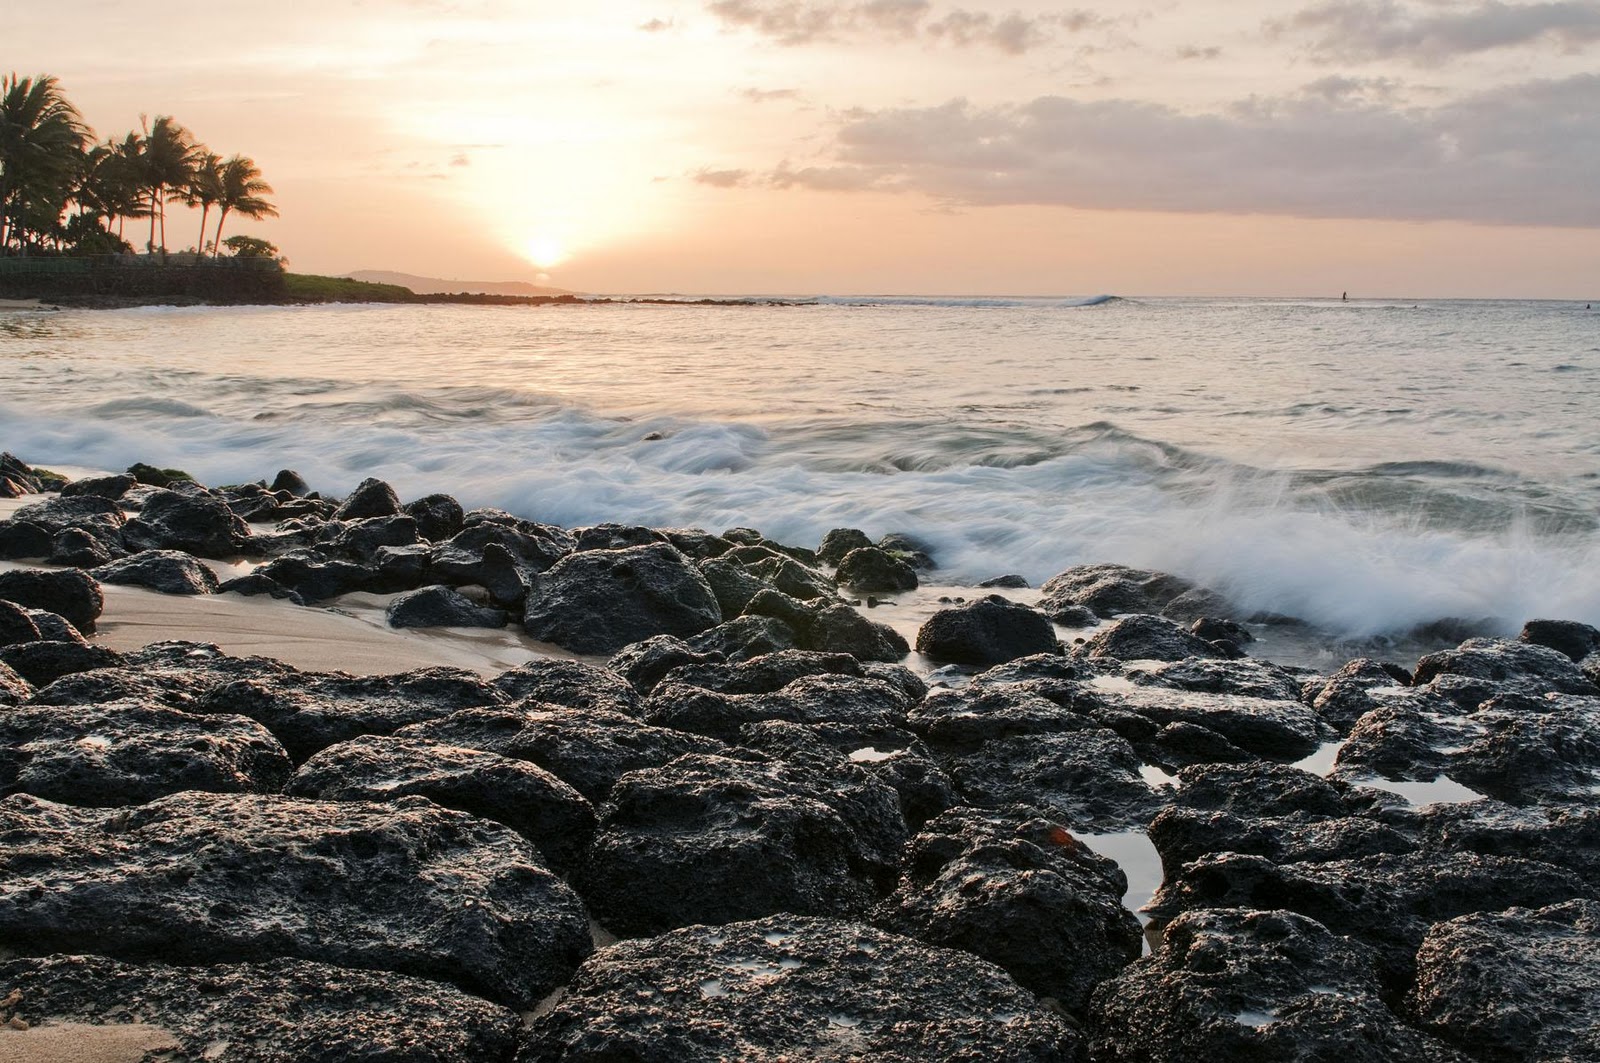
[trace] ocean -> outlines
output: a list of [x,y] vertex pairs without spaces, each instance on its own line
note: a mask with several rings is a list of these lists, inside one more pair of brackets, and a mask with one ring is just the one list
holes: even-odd
[[368,475],[386,479],[406,498],[437,492],[565,527],[611,521],[659,526],[754,527],[782,541],[811,547],[835,526],[923,539],[951,585],[1017,572],[1036,584],[1074,563],[1113,561],[1177,573],[1224,592],[1245,608],[1300,617],[1343,639],[1393,636],[1447,618],[1510,634],[1533,616],[1600,622],[1600,313],[1571,302],[1141,298],[937,299],[818,298],[795,305],[339,306],[0,312],[0,446],[35,464],[121,469],[135,460],[184,468],[211,485],[259,479],[292,467],[323,493],[342,494]]

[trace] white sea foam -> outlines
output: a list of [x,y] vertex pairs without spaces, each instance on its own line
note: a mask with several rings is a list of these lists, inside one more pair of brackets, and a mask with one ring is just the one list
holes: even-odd
[[[1431,308],[1428,326],[1414,315],[1331,314],[1325,305],[1128,301],[1116,313],[1061,313],[1060,300],[904,300],[864,315],[854,306],[702,308],[333,308],[173,309],[38,316],[0,333],[12,380],[0,404],[0,446],[38,463],[121,468],[135,460],[186,468],[211,484],[256,480],[287,466],[334,495],[378,475],[409,497],[437,491],[565,526],[610,521],[711,528],[751,525],[780,540],[814,546],[831,527],[910,533],[925,541],[951,584],[1017,571],[1036,584],[1073,563],[1116,561],[1176,572],[1221,590],[1245,608],[1299,616],[1345,637],[1395,633],[1441,618],[1488,619],[1506,633],[1536,615],[1600,622],[1600,449],[1594,446],[1588,376],[1542,372],[1543,363],[1596,368],[1600,355],[1564,314],[1514,304]],[[1486,382],[1469,394],[1455,382],[1466,371]],[[1456,341],[1434,339],[1450,313]]]

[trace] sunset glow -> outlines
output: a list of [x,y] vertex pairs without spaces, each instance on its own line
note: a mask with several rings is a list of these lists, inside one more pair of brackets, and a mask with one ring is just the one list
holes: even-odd
[[[26,7],[7,14],[10,61],[55,75],[100,133],[134,125],[138,110],[174,115],[225,154],[245,145],[278,191],[283,218],[251,228],[282,246],[299,268],[329,272],[384,267],[442,276],[552,276],[554,283],[584,290],[1118,292],[1317,293],[1351,287],[1422,294],[1561,294],[1585,288],[1600,268],[1592,178],[1600,150],[1600,78],[1593,74],[1600,10],[1594,3],[1483,5],[1476,0],[1378,5],[1241,0],[1136,11],[1101,0],[1066,10],[1048,3],[724,0],[685,4],[627,0],[583,12],[497,0],[464,0],[445,11],[421,0],[285,5],[266,20],[229,6],[201,24],[154,28],[136,11],[67,0],[49,11]],[[928,248],[962,248],[955,274]],[[152,49],[185,62],[149,62]]]

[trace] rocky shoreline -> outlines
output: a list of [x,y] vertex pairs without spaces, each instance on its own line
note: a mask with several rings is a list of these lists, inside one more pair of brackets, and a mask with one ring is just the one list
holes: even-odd
[[[19,500],[0,538],[0,933],[0,1049],[39,1059],[52,1032],[130,1060],[659,1060],[780,1059],[1156,1061],[1216,1060],[1600,1060],[1600,629],[1558,620],[1530,622],[1517,640],[1474,638],[1405,667],[1364,658],[1322,673],[1247,656],[1253,637],[1289,618],[1238,615],[1223,595],[1165,574],[1101,564],[1061,572],[1031,605],[982,591],[939,607],[909,638],[857,608],[915,591],[937,562],[912,541],[839,529],[814,548],[777,543],[750,529],[557,528],[435,495],[405,503],[379,480],[329,500],[287,470],[271,482],[210,489],[168,469],[59,480],[0,455],[0,496]],[[184,596],[268,596],[307,605],[379,593],[394,628],[512,628],[563,652],[490,675],[441,666],[374,676],[312,671],[198,642],[166,641],[119,653],[96,640],[110,585]],[[1096,838],[1146,834],[1161,858],[1161,886],[1147,905]]]

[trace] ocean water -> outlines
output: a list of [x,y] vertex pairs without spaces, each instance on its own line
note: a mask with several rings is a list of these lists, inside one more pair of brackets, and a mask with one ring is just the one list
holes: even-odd
[[1444,618],[1484,621],[1507,633],[1535,615],[1600,621],[1600,316],[1575,303],[1512,301],[1099,299],[817,299],[798,306],[709,306],[150,308],[121,311],[0,311],[0,446],[34,463],[121,468],[136,460],[186,468],[210,484],[260,479],[288,466],[335,495],[378,475],[408,498],[435,491],[568,527],[608,520],[661,526],[756,527],[785,542],[814,546],[830,527],[909,533],[927,542],[951,584],[1017,572],[1036,583],[1077,562],[1116,561],[1179,573],[1226,592],[1245,607],[1302,617],[1343,638],[1391,635]]

